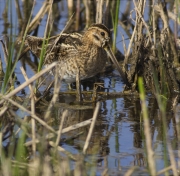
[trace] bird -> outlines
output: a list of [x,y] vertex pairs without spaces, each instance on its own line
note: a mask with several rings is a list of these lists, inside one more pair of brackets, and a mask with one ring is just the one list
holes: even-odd
[[112,61],[115,65],[121,76],[126,83],[126,76],[115,57],[110,47],[110,42],[111,36],[110,31],[104,24],[98,23],[93,24],[82,34],[76,32],[74,33],[62,33],[59,35],[51,37],[45,40],[48,45],[43,45],[44,38],[33,36],[27,35],[25,39],[25,44],[31,51],[34,55],[40,58],[42,47],[44,46],[46,51],[44,61],[44,65],[47,66],[54,62],[57,62],[58,70],[58,76],[67,83],[70,84],[76,81],[76,78],[78,71],[80,80],[83,80],[94,76],[103,70],[109,57],[110,57]]

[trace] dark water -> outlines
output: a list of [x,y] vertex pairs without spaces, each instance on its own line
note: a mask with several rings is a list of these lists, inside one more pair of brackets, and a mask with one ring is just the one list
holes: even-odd
[[[149,175],[143,170],[147,168],[147,158],[146,154],[142,119],[141,112],[141,103],[138,97],[133,96],[126,96],[118,98],[109,99],[102,102],[100,111],[88,152],[87,161],[91,156],[95,156],[95,161],[98,161],[96,174],[100,176],[104,169],[108,168],[110,175],[123,175],[132,166],[140,166],[135,172],[134,175]],[[152,133],[153,149],[155,153],[156,165],[158,171],[164,168],[164,145],[162,121],[159,112],[155,99],[149,95],[147,98],[147,105],[148,107]],[[62,146],[66,149],[74,154],[77,154],[82,151],[86,137],[88,133],[89,126],[87,126],[64,135],[63,138],[67,138],[82,131],[84,133],[70,142],[63,142]],[[13,0],[12,4],[13,24],[11,25],[9,16],[8,19],[2,16],[5,6],[5,1],[0,1],[0,35],[5,34],[10,35],[10,29],[18,30],[16,25],[17,19],[17,14]],[[104,83],[104,87],[109,88],[109,92],[119,92],[123,91],[123,84],[116,70],[111,74],[101,75],[98,80]],[[87,119],[92,118],[93,112],[93,107],[91,104],[91,108],[86,110],[69,110],[70,117],[66,121],[66,126],[72,125]],[[66,1],[62,1],[56,4],[61,10],[59,19],[56,22],[54,33],[59,33],[63,28],[68,18],[68,11]],[[173,115],[170,111],[168,114],[167,112],[168,132],[175,156],[177,152],[175,131]],[[129,38],[120,26],[118,26],[117,47],[123,54],[122,40],[121,33],[125,35],[125,38]],[[53,124],[56,129],[59,125],[58,123],[62,113],[65,109],[60,106],[55,108],[55,112],[56,116],[53,120]],[[43,36],[47,18],[47,15],[42,21],[37,32],[38,36]],[[24,79],[19,69],[22,63],[18,62],[16,69],[17,78],[20,83],[24,83]],[[67,96],[62,96],[59,101],[65,103],[73,102],[75,97]],[[29,77],[33,76],[34,72],[30,64],[26,63],[26,71]],[[121,1],[119,16],[121,16],[127,6],[126,1]],[[36,4],[33,14],[36,14],[41,6],[43,1],[38,0]],[[64,82],[60,91],[67,91],[67,86]],[[87,83],[87,89],[91,89],[93,85],[92,83]],[[26,97],[29,93],[28,87],[25,91],[25,95]],[[2,47],[0,50],[2,58],[3,56]],[[130,40],[126,40],[127,45]],[[3,62],[3,66],[5,70],[5,65]]]

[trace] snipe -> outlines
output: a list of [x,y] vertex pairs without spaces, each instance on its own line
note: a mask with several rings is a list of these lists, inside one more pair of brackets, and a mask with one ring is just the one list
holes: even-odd
[[[45,60],[45,65],[48,65],[55,61],[58,61],[59,71],[59,76],[62,77],[65,82],[70,83],[75,82],[76,78],[77,72],[80,71],[80,79],[82,80],[94,76],[98,73],[102,71],[105,66],[108,57],[109,56],[117,68],[121,75],[123,80],[126,82],[126,78],[116,59],[111,50],[109,45],[110,37],[110,31],[105,25],[101,24],[94,24],[88,28],[83,35],[76,33],[67,34],[63,33],[58,40],[58,36],[51,37],[48,42],[46,49]],[[34,54],[38,57],[40,57],[41,50],[42,48],[43,38],[41,38],[30,36],[26,36],[25,43],[29,48],[32,52]],[[62,70],[63,66],[65,68],[65,72],[66,73],[62,74]]]

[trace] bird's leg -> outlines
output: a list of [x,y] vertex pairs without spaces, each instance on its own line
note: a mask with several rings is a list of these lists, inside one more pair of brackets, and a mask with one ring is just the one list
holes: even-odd
[[68,90],[72,90],[71,83],[67,83],[68,85]]
[[76,91],[77,89],[76,99],[78,102],[82,102],[82,95],[81,91],[80,78],[80,70],[78,67],[78,71],[76,75]]
[[100,87],[104,88],[104,83],[94,83],[93,91],[92,100],[94,103],[97,99],[97,91],[98,87]]

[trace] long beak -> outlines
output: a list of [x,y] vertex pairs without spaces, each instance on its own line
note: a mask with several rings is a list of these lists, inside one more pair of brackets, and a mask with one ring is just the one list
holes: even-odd
[[121,67],[120,67],[118,62],[111,49],[109,45],[105,46],[107,47],[104,47],[105,50],[111,59],[113,63],[116,67],[122,78],[124,83],[128,85],[129,85],[129,83],[126,76]]

